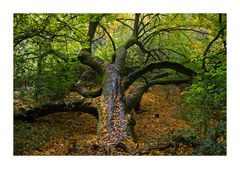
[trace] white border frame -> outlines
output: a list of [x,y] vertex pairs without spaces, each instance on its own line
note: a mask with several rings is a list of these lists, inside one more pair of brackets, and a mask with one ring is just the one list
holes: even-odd
[[[240,69],[240,54],[239,50],[240,46],[240,28],[238,0],[169,0],[165,1],[161,0],[4,0],[0,2],[0,56],[0,83],[0,157],[1,161],[0,168],[10,168],[14,167],[27,169],[28,168],[68,168],[72,167],[87,168],[113,168],[121,168],[123,169],[132,167],[137,168],[177,168],[181,167],[186,168],[225,168],[239,166],[239,161],[240,145],[239,119],[240,112],[238,112],[240,103],[238,99],[239,95]],[[181,156],[172,157],[168,156],[140,157],[123,157],[119,156],[115,157],[85,157],[81,156],[75,157],[52,157],[47,156],[41,157],[36,156],[32,157],[26,156],[13,156],[13,123],[12,119],[13,101],[12,93],[13,87],[13,30],[12,24],[13,18],[13,13],[29,13],[43,13],[117,13],[131,13],[140,12],[145,13],[149,12],[156,13],[227,13],[227,45],[228,49],[227,56],[227,64],[228,68],[227,73],[227,106],[227,156],[207,156],[195,156],[191,157]],[[111,163],[111,167],[108,163]]]

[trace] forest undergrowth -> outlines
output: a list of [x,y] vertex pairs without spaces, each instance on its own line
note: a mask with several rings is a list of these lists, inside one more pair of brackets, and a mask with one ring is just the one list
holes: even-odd
[[[89,114],[80,112],[58,112],[60,113],[51,114],[38,119],[33,122],[29,123],[17,120],[14,121],[14,155],[105,155],[105,151],[98,146],[97,133],[97,119]],[[141,113],[136,115],[136,123],[135,130],[137,143],[132,145],[133,154],[125,151],[121,148],[112,149],[111,155],[191,155],[193,152],[194,146],[185,142],[178,142],[176,145],[176,134],[180,131],[186,131],[191,130],[190,124],[191,123],[177,115],[178,114],[181,95],[181,87],[172,85],[168,86],[154,86],[146,93],[144,95],[141,102]],[[75,93],[71,93],[68,98],[76,99],[81,99],[81,96]]]

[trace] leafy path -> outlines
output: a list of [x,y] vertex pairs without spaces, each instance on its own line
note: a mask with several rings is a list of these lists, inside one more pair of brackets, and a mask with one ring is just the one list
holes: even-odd
[[[102,149],[97,146],[97,136],[96,138],[97,121],[94,117],[88,114],[79,112],[70,113],[64,112],[53,114],[40,118],[36,121],[31,123],[26,123],[19,121],[14,121],[14,154],[17,155],[104,155],[105,153]],[[179,130],[190,128],[187,122],[176,116],[178,102],[181,92],[180,88],[175,86],[155,86],[143,96],[141,104],[143,111],[142,113],[136,115],[136,121],[137,123],[135,127],[136,132],[139,142],[139,148],[143,150],[148,148],[167,143],[172,142],[172,134]],[[176,154],[179,155],[183,154],[186,155],[191,154],[192,149],[182,144],[177,150],[170,147],[163,151],[153,150],[148,153],[150,155],[172,155]],[[112,151],[112,155],[130,155],[121,149],[116,149]],[[77,98],[74,94],[69,96]]]

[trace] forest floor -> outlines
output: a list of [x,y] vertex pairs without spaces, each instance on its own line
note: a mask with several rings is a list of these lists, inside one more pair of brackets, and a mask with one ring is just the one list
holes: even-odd
[[[14,155],[104,155],[105,153],[102,149],[97,146],[97,120],[89,114],[80,112],[60,112],[40,118],[33,122],[29,123],[23,122],[18,120],[14,121]],[[135,129],[138,142],[138,149],[141,149],[144,155],[191,155],[193,148],[182,144],[176,148],[171,146],[162,150],[150,150],[149,147],[152,147],[167,144],[174,142],[172,134],[180,130],[189,129],[190,127],[189,122],[183,119],[177,115],[181,93],[181,88],[177,86],[172,85],[168,86],[154,86],[143,96],[141,104],[142,114],[136,114],[136,124]],[[132,155],[120,149],[113,150],[111,155]],[[141,155],[141,153],[137,153],[133,155]]]

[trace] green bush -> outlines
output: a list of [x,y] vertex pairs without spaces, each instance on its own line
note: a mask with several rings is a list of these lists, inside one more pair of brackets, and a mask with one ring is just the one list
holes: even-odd
[[39,104],[43,104],[49,102],[51,102],[63,99],[70,91],[71,86],[75,80],[73,76],[70,72],[66,70],[65,65],[59,63],[59,64],[54,65],[50,70],[46,69],[38,74],[36,78],[35,85],[35,99]]
[[184,117],[190,121],[193,128],[198,134],[198,138],[199,144],[195,149],[194,154],[203,155],[226,155],[226,61],[221,62],[215,67],[207,71],[200,74],[196,77],[183,95],[183,100],[182,104],[183,109],[180,111],[180,115]]

